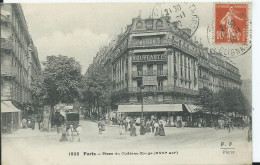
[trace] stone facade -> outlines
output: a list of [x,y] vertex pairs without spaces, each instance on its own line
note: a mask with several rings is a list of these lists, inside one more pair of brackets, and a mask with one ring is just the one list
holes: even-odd
[[23,110],[27,109],[32,107],[34,99],[31,94],[30,85],[34,78],[41,69],[41,66],[38,57],[38,53],[36,48],[33,43],[32,39],[29,33],[28,29],[22,9],[20,4],[1,4],[1,101],[11,101],[18,109]]
[[[94,59],[93,64],[97,63],[101,63],[105,65],[111,73],[111,87],[113,95],[113,103],[117,105],[124,104],[141,104],[142,92],[144,99],[144,104],[190,104],[194,103],[199,88],[207,87],[214,92],[226,87],[235,87],[240,88],[241,84],[239,71],[236,67],[224,60],[220,54],[211,53],[201,44],[191,39],[190,33],[190,29],[180,29],[177,22],[171,22],[170,16],[165,16],[155,19],[143,19],[139,17],[132,20],[132,24],[127,26],[126,31],[118,36],[106,49],[106,53],[102,53],[102,56],[98,53]],[[145,89],[140,89],[143,84]]]

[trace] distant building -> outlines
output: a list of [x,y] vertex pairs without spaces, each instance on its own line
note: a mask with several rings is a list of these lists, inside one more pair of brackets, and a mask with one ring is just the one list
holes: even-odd
[[144,111],[151,112],[167,112],[182,111],[183,106],[186,106],[188,110],[194,104],[199,88],[207,87],[214,92],[226,87],[235,87],[240,88],[241,84],[240,76],[238,68],[226,61],[222,59],[221,55],[207,52],[209,51],[201,44],[191,39],[190,33],[190,29],[179,29],[177,22],[171,22],[170,16],[163,16],[159,18],[153,18],[143,19],[139,17],[133,19],[131,25],[128,25],[126,31],[120,34],[117,39],[106,49],[106,53],[98,53],[94,60],[92,66],[98,63],[105,65],[111,74],[111,86],[113,104],[118,106],[118,112],[140,112],[142,99],[143,97]]
[[[32,39],[29,33],[26,21],[20,4],[1,4],[1,108],[6,107],[1,112],[8,111],[12,111],[11,108],[15,111],[20,112],[25,115],[28,110],[33,110],[34,103],[35,99],[32,95],[30,88],[30,84],[41,69],[41,66],[38,57],[38,53],[36,48],[33,43]],[[10,115],[2,115],[2,126],[7,124],[13,120],[14,116]],[[13,124],[18,128],[17,121]]]

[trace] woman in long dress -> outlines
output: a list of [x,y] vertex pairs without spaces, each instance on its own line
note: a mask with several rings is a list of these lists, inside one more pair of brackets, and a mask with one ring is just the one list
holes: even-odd
[[119,134],[122,135],[122,127],[123,123],[121,122],[119,122]]
[[137,136],[136,131],[136,129],[135,124],[132,124],[130,134],[130,136]]
[[155,129],[155,136],[158,136],[159,134],[159,125],[157,120],[154,125]]
[[165,136],[165,132],[164,127],[162,122],[160,122],[159,127],[159,135],[161,136]]
[[145,135],[146,131],[145,130],[145,125],[143,121],[142,124],[140,126],[140,135]]
[[146,123],[146,128],[145,126],[146,133],[150,133],[151,131],[150,125],[150,121],[148,120]]

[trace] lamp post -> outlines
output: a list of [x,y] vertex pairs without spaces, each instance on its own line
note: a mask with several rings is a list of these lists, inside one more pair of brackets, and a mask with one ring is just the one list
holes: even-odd
[[141,88],[141,94],[142,98],[141,105],[141,120],[143,120],[143,93],[144,85],[142,83]]

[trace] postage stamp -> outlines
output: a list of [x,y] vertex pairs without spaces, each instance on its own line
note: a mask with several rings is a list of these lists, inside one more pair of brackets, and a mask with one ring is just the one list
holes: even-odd
[[248,4],[231,4],[221,3],[215,5],[215,43],[236,43],[245,44],[247,41],[247,22],[248,8]]
[[251,49],[252,43],[251,38],[252,40],[252,26],[251,3],[215,3],[212,9],[214,13],[212,17],[212,22],[208,24],[207,30],[207,34],[208,46],[211,52],[219,53],[226,57],[230,58],[234,58],[245,54]]

